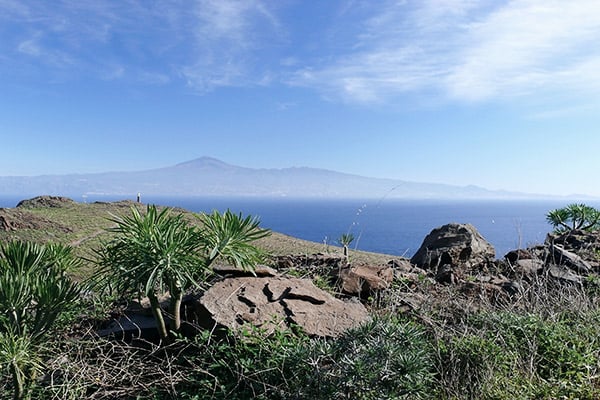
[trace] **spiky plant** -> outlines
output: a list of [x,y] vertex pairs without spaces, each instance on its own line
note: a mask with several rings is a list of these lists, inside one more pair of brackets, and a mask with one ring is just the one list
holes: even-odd
[[570,204],[568,206],[550,211],[546,216],[546,220],[552,225],[557,233],[568,232],[574,230],[578,230],[591,231],[600,228],[600,210],[584,204]]
[[252,244],[257,240],[265,237],[269,235],[271,231],[259,228],[260,223],[258,219],[250,216],[244,218],[241,214],[235,214],[228,210],[221,214],[215,210],[210,214],[201,214],[197,216],[203,227],[200,232],[201,242],[202,248],[205,255],[205,261],[208,266],[218,257],[222,257],[237,267],[244,269],[251,269],[259,262],[263,260],[263,252]]
[[68,247],[63,245],[45,246],[27,242],[14,241],[0,245],[0,362],[12,376],[13,383],[14,399],[21,399],[26,396],[27,390],[40,367],[39,360],[40,349],[59,315],[70,307],[79,298],[79,288],[65,273],[65,266],[76,266],[77,262]]
[[182,214],[175,214],[168,207],[160,211],[153,205],[148,205],[145,213],[141,213],[137,208],[132,208],[129,216],[112,218],[117,227],[109,229],[117,236],[98,251],[98,262],[100,267],[93,278],[104,287],[110,287],[125,295],[143,294],[149,298],[160,337],[164,340],[169,339],[169,333],[163,312],[159,303],[159,296],[168,292],[170,313],[172,317],[171,331],[178,332],[181,327],[181,319],[180,308],[184,292],[194,285],[199,285],[207,270],[217,257],[222,256],[245,268],[252,268],[259,259],[259,251],[249,243],[265,235],[267,231],[258,228],[258,222],[250,218],[245,219],[227,212],[222,215],[216,212],[199,216],[203,224],[201,228],[196,228],[185,221]]

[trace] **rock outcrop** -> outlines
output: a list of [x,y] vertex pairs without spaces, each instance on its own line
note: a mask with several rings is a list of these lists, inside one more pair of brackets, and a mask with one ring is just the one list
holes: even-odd
[[217,324],[237,331],[251,324],[263,329],[268,333],[279,327],[289,327],[295,324],[310,336],[337,337],[345,331],[359,325],[368,319],[367,309],[359,302],[345,302],[316,287],[310,280],[294,278],[270,277],[265,278],[243,277],[226,279],[217,283],[205,292],[196,305],[196,314],[200,325],[210,328]]
[[58,196],[39,196],[31,199],[23,200],[18,203],[16,207],[19,208],[60,208],[69,205],[75,204],[74,200],[66,197]]
[[452,282],[457,275],[461,275],[476,266],[490,262],[495,259],[495,248],[483,238],[481,234],[471,224],[459,224],[453,223],[434,229],[424,240],[420,248],[411,259],[411,263],[421,268],[432,271],[439,282]]

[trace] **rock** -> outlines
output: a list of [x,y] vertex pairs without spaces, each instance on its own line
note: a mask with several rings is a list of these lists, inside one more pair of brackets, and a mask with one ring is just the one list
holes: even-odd
[[420,293],[399,293],[397,298],[393,305],[393,308],[396,312],[403,313],[419,310],[422,306],[427,300],[427,295]]
[[589,232],[578,230],[573,230],[557,235],[549,234],[548,241],[555,244],[560,244],[564,248],[568,250],[579,250],[594,246],[595,247],[600,246],[600,234],[597,232]]
[[196,304],[196,313],[200,324],[211,329],[215,323],[237,331],[249,324],[265,329],[267,333],[273,332],[277,327],[288,327],[296,325],[303,329],[309,336],[336,337],[351,328],[356,327],[368,319],[367,311],[360,302],[345,302],[316,287],[310,280],[294,278],[271,277],[267,278],[243,277],[241,278],[229,278],[217,283],[206,291]]
[[409,259],[404,258],[398,258],[400,259],[395,259],[388,261],[390,262],[386,263],[396,271],[403,272],[411,273],[409,272],[417,272],[414,270],[418,269],[412,264],[411,263]]
[[500,286],[505,292],[509,294],[509,296],[513,296],[517,294],[522,293],[523,289],[523,288],[519,282],[511,281],[507,281],[502,283],[501,282]]
[[342,292],[353,295],[362,296],[367,296],[373,292],[389,288],[394,278],[394,270],[389,266],[358,265],[358,266],[341,268],[334,271],[334,276],[338,281]]
[[[591,232],[575,230],[561,234],[549,234],[546,240],[546,244],[551,256],[550,262],[556,262],[561,255],[556,253],[551,246],[557,245],[562,249],[575,254],[587,263],[584,269],[587,267],[596,272],[600,271],[600,264],[597,255],[600,251],[600,231]],[[580,267],[575,266],[576,271]]]
[[106,338],[111,338],[128,342],[134,339],[142,339],[158,343],[159,337],[157,326],[154,317],[140,314],[133,314],[131,315],[124,315],[118,318],[111,320],[109,324],[104,328],[97,331],[96,332],[98,336]]
[[515,262],[513,266],[515,274],[520,277],[532,277],[540,273],[544,267],[544,261],[537,259],[520,259]]
[[246,276],[271,277],[278,275],[277,271],[267,266],[263,265],[257,265],[254,270],[245,270],[229,265],[214,265],[212,268],[214,272],[220,275],[225,276],[233,276],[237,277]]
[[526,249],[516,249],[518,250],[513,250],[508,252],[504,257],[506,260],[512,264],[516,263],[519,260],[528,260],[534,258],[534,257],[531,253],[531,252]]
[[577,272],[582,273],[590,273],[592,269],[591,265],[582,258],[576,254],[565,249],[555,244],[551,244],[551,249],[553,253],[554,258],[554,262],[560,265],[564,265],[572,269]]
[[549,276],[564,282],[568,283],[581,284],[583,280],[581,276],[577,275],[567,268],[561,266],[551,265],[546,270]]
[[66,197],[56,196],[39,196],[31,199],[23,200],[18,203],[16,207],[19,208],[59,208],[70,205],[75,204],[74,200]]
[[410,261],[418,267],[433,271],[440,282],[453,282],[457,273],[463,272],[481,264],[487,263],[495,258],[495,248],[483,238],[479,232],[471,224],[459,224],[453,223],[434,229],[424,240],[421,246]]

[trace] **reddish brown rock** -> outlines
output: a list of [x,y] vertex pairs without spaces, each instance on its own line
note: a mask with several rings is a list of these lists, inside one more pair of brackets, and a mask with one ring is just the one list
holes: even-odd
[[344,293],[355,295],[367,295],[372,292],[387,289],[392,283],[394,276],[394,270],[389,266],[382,266],[360,265],[359,266],[342,268],[336,272],[336,277],[339,281],[339,286]]

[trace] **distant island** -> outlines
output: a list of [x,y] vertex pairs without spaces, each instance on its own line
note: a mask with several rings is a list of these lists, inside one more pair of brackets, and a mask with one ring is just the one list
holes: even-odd
[[297,167],[278,169],[254,169],[232,165],[211,157],[203,157],[163,168],[130,172],[111,172],[87,174],[28,176],[0,176],[0,193],[7,195],[36,195],[40,194],[77,196],[88,195],[114,195],[131,197],[138,193],[156,196],[240,196],[263,197],[319,198],[375,198],[416,199],[537,199],[554,197],[515,192],[491,190],[476,186],[458,186],[432,183],[412,182],[403,180],[371,178],[328,170],[305,167]]

